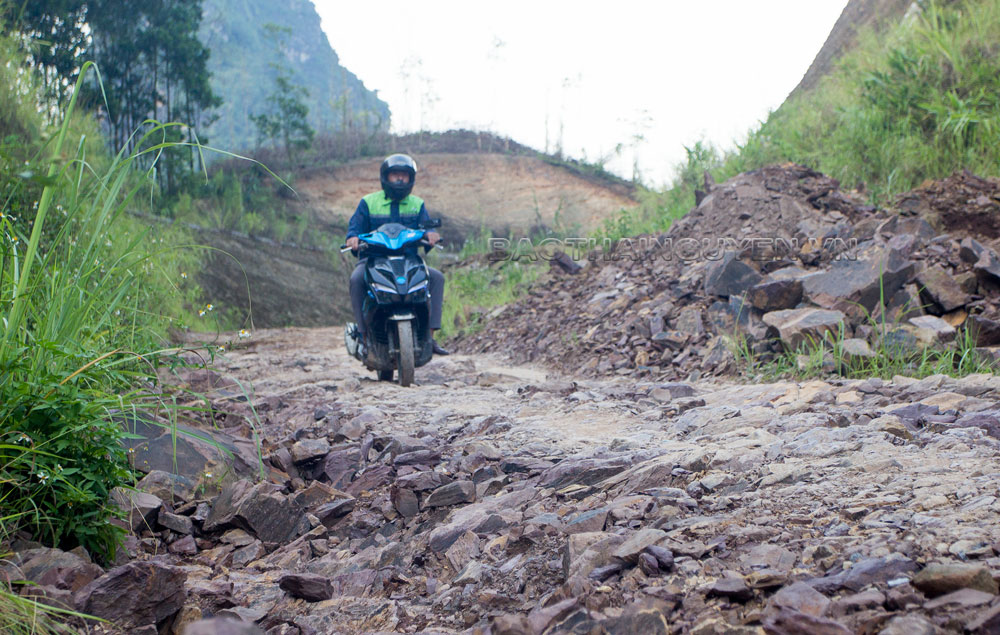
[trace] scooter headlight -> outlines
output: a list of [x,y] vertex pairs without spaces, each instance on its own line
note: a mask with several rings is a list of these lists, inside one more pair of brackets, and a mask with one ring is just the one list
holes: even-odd
[[428,281],[424,280],[408,290],[409,293],[420,291],[427,287],[427,282]]
[[373,287],[378,291],[388,293],[393,293],[393,294],[397,293],[396,289],[383,284],[377,283],[373,283]]

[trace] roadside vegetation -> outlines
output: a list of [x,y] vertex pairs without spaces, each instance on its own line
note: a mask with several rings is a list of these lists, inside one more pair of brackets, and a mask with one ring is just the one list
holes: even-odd
[[926,180],[942,178],[965,168],[983,177],[1000,175],[1000,59],[996,54],[996,42],[1000,40],[1000,4],[993,2],[928,0],[885,34],[861,33],[857,46],[838,61],[835,71],[822,79],[815,89],[791,97],[730,153],[700,142],[687,149],[687,157],[670,188],[645,195],[636,210],[624,210],[607,221],[599,234],[613,239],[645,233],[662,232],[694,206],[694,191],[701,188],[705,170],[719,183],[741,172],[788,161],[803,164],[838,179],[846,189],[853,188],[874,204],[883,205]]
[[730,347],[743,374],[751,381],[774,381],[786,377],[817,378],[837,374],[847,378],[858,379],[873,377],[889,380],[897,376],[920,378],[938,374],[959,377],[971,374],[995,372],[989,363],[976,351],[976,341],[966,329],[959,330],[952,344],[933,345],[916,343],[894,335],[895,327],[879,325],[881,331],[878,345],[866,355],[857,355],[846,343],[848,339],[842,328],[836,333],[826,333],[822,339],[811,339],[794,351],[784,351],[775,355],[762,355],[755,352],[744,336],[737,334],[729,336]]
[[[135,483],[128,455],[121,441],[126,435],[122,419],[159,405],[149,390],[155,383],[157,359],[170,352],[166,331],[196,322],[196,290],[187,273],[199,265],[196,252],[180,247],[189,239],[176,230],[148,226],[127,213],[130,205],[156,187],[153,160],[165,127],[157,124],[146,125],[133,153],[108,154],[94,119],[79,109],[77,101],[82,78],[63,107],[53,102],[10,39],[0,39],[0,250],[0,458],[0,548],[17,534],[63,549],[81,545],[102,562],[112,558],[125,532],[111,520],[121,514],[109,499],[111,489]],[[21,615],[25,607],[0,598],[5,616]]]

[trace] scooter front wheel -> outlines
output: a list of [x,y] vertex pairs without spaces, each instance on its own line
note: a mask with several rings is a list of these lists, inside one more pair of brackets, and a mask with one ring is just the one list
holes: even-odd
[[414,352],[414,346],[411,323],[407,320],[396,320],[398,349],[397,361],[398,379],[400,386],[407,387],[412,383],[414,376],[415,359]]

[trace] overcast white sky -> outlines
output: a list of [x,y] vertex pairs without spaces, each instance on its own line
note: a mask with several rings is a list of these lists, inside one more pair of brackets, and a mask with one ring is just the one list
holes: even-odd
[[[782,102],[804,74],[848,0],[722,0],[614,1],[514,0],[493,3],[445,0],[402,3],[314,0],[327,36],[342,63],[391,106],[393,131],[469,129],[494,131],[536,148],[553,150],[561,137],[565,154],[577,158],[613,157],[608,168],[630,178],[634,148],[643,180],[661,186],[672,179],[674,165],[684,159],[684,147],[703,137],[727,149]],[[613,156],[617,144],[624,145],[620,157]]]

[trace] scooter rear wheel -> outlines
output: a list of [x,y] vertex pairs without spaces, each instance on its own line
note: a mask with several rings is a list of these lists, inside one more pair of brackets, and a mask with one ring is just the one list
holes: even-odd
[[394,371],[391,369],[387,370],[381,370],[377,371],[378,375],[379,381],[393,381],[393,375]]

